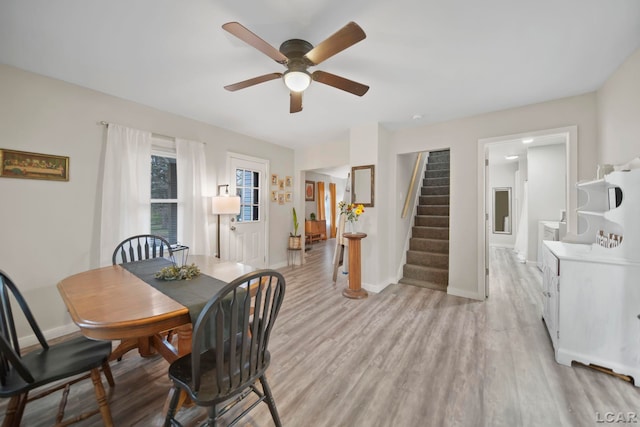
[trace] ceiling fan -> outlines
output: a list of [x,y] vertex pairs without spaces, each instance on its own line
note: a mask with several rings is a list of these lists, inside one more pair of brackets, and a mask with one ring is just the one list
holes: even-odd
[[295,113],[302,110],[302,94],[313,80],[345,91],[360,96],[364,95],[368,91],[369,86],[326,72],[318,70],[311,72],[307,71],[309,67],[318,65],[327,59],[366,38],[364,31],[354,21],[349,23],[315,47],[310,43],[304,40],[294,39],[287,40],[281,44],[278,50],[236,21],[223,24],[222,28],[286,67],[287,69],[284,73],[274,72],[225,86],[225,90],[234,91],[279,78],[283,78],[285,84],[290,91],[290,113]]

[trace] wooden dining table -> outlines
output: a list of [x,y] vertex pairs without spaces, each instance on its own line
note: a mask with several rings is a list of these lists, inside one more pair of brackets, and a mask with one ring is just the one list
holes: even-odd
[[[159,353],[170,363],[191,351],[191,319],[188,308],[153,287],[120,265],[114,265],[78,273],[61,280],[57,286],[72,319],[85,337],[102,340],[117,340],[121,342],[112,353],[111,360],[120,359],[124,353],[136,348],[143,357]],[[256,269],[240,263],[222,261],[214,257],[190,255],[186,264],[196,263],[202,273],[228,283],[240,276]],[[167,337],[165,331],[176,330],[177,344]]]

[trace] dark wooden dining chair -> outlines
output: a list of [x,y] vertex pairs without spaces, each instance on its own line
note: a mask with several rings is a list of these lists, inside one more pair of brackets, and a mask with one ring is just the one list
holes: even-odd
[[137,261],[154,258],[163,257],[173,260],[173,254],[170,243],[164,238],[160,236],[149,234],[143,234],[130,237],[121,242],[115,249],[112,256],[112,261],[113,265]]
[[[215,427],[219,418],[253,392],[258,397],[227,425],[233,425],[261,402],[266,402],[276,426],[282,426],[265,373],[271,360],[268,346],[271,332],[283,301],[285,290],[285,280],[281,274],[272,270],[261,270],[239,277],[227,285],[206,304],[193,327],[192,353],[176,360],[169,366],[169,377],[174,383],[164,426],[181,426],[174,416],[183,391],[196,405],[208,408],[208,426]],[[261,391],[257,385],[258,380],[261,385]],[[217,408],[224,403],[223,409]]]
[[[175,263],[171,244],[164,238],[160,236],[149,234],[142,234],[129,237],[118,244],[113,253],[112,258],[112,264],[114,265],[162,257],[169,259]],[[118,356],[116,360],[121,361],[123,355],[127,352],[140,347],[140,341],[134,341],[130,340],[119,345],[114,352]],[[171,343],[173,337],[173,330],[169,330],[164,335],[164,339]],[[144,340],[144,338],[139,339]]]
[[[51,345],[48,344],[26,302],[14,283],[4,272],[0,269],[0,397],[11,399],[6,410],[3,426],[19,426],[27,403],[63,389],[61,401],[55,421],[55,425],[69,425],[101,412],[105,427],[113,424],[100,373],[101,368],[110,386],[115,386],[108,361],[111,351],[111,342],[90,340],[82,336]],[[63,420],[65,407],[71,385],[90,377],[94,385],[98,408],[76,416],[69,420]],[[17,336],[11,299],[15,300],[39,342],[39,347],[22,355]],[[30,391],[53,382],[57,383],[33,396],[28,396]]]

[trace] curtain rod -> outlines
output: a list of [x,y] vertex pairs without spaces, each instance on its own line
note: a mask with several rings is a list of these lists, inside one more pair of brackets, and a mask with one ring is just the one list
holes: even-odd
[[[176,137],[160,134],[153,132],[152,131],[152,136],[159,138],[173,140],[171,141],[175,141]],[[100,121],[99,124],[106,126],[111,122],[104,121]]]

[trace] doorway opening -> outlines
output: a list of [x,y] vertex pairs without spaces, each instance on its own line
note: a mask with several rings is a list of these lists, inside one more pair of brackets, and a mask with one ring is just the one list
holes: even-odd
[[[478,295],[490,296],[490,259],[489,252],[491,247],[501,247],[512,248],[517,254],[520,262],[537,263],[539,247],[544,236],[540,228],[545,222],[557,231],[554,237],[560,240],[567,232],[575,232],[575,211],[577,196],[575,185],[577,181],[577,126],[533,132],[480,140],[478,147],[478,189],[479,217],[478,236],[479,248]],[[500,206],[494,206],[494,201],[500,201]],[[494,193],[500,196],[496,200]]]

